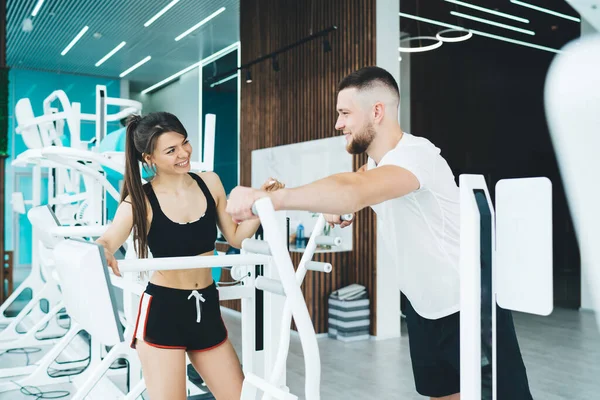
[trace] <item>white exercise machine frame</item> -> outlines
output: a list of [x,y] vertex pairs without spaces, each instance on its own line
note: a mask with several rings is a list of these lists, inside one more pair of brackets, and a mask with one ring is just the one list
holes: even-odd
[[[491,232],[491,296],[492,370],[492,398],[496,399],[497,378],[496,317],[496,305],[506,309],[547,316],[553,308],[552,251],[552,194],[550,181],[545,178],[529,178],[500,180],[496,186],[496,213],[493,207],[486,182],[483,175],[460,175],[460,283],[460,391],[462,400],[478,400],[482,399],[481,375],[482,371],[481,290],[481,218],[475,195],[476,190],[484,193],[490,214]],[[521,295],[515,297],[515,291]]]
[[[118,202],[121,198],[118,190],[112,186],[103,173],[103,167],[107,167],[123,175],[124,166],[110,156],[88,151],[56,146],[39,149],[31,149],[19,156],[16,160],[22,165],[26,163],[33,165],[34,177],[34,197],[33,206],[38,206],[41,201],[40,189],[41,185],[41,177],[40,170],[42,166],[50,168],[67,170],[79,174],[84,180],[86,192],[78,194],[91,199],[90,204],[96,217],[91,221],[92,225],[105,224],[106,220],[105,204],[106,194]],[[32,270],[28,276],[0,307],[1,321],[8,325],[0,334],[0,341],[14,340],[23,337],[16,330],[17,325],[22,322],[29,312],[33,310],[31,318],[35,321],[41,318],[45,320],[48,316],[40,312],[36,307],[43,298],[49,301],[51,309],[59,301],[57,284],[50,279],[44,276],[39,255],[37,233],[34,229],[32,235]],[[32,290],[32,298],[16,317],[5,317],[4,313],[27,288]],[[59,206],[72,200],[67,196],[64,203],[58,204],[52,201],[52,205]],[[34,322],[33,329],[39,325]]]
[[[316,271],[331,272],[331,264],[310,261],[320,231],[314,230],[308,245],[304,267],[295,275],[287,249],[285,236],[278,227],[279,223],[269,199],[257,202],[257,213],[260,215],[268,245],[252,239],[247,239],[244,244],[245,252],[255,250],[274,255],[250,254],[219,256],[164,258],[144,260],[132,259],[120,261],[120,269],[126,277],[120,278],[111,275],[110,280],[114,285],[140,293],[143,287],[127,279],[132,273],[160,269],[179,269],[230,265],[247,267],[248,278],[243,279],[244,286],[219,287],[221,301],[240,297],[245,305],[242,316],[243,342],[242,358],[246,377],[244,384],[244,399],[256,398],[257,389],[264,390],[276,399],[296,399],[281,382],[269,383],[268,378],[272,373],[265,367],[275,362],[256,360],[267,356],[267,352],[261,355],[254,351],[255,339],[255,325],[252,304],[257,289],[267,291],[277,296],[283,293],[287,299],[285,308],[289,308],[294,316],[305,354],[306,370],[306,393],[309,398],[319,399],[320,364],[315,334],[299,286],[307,268]],[[134,319],[130,318],[123,337],[103,341],[115,345],[101,363],[96,362],[75,381],[78,391],[74,399],[84,398],[101,379],[115,358],[124,356],[129,359],[138,356],[129,347]],[[89,260],[82,265],[72,265],[70,270],[65,270],[69,264],[77,263],[77,252],[73,247],[82,246],[95,252],[103,267],[98,270],[107,272],[106,261],[102,259],[104,254],[97,244],[81,241],[65,240],[57,245],[54,251],[61,284],[66,292],[70,290],[68,280],[76,269],[91,265]],[[263,265],[276,268],[282,277],[281,281],[261,276],[254,279],[253,272],[255,265]],[[82,297],[69,295],[65,300],[65,305],[77,327],[86,328],[85,314],[74,310],[73,316],[69,309],[69,297],[73,308],[73,299]],[[144,380],[139,380],[124,398],[133,400],[145,389]],[[95,286],[87,288],[88,298],[94,299],[99,296],[92,295],[99,281],[86,274],[86,278],[95,281]],[[68,236],[70,227],[52,229],[57,236]],[[279,342],[286,350],[289,343],[289,319],[287,319],[288,336]],[[283,326],[278,326],[277,333],[285,329],[286,319],[274,315],[273,320],[282,321]],[[118,332],[119,327],[113,322],[113,332]],[[288,269],[288,273],[282,273],[281,264]],[[111,329],[110,324],[103,323],[103,329]],[[322,215],[317,224],[325,225]],[[39,384],[30,380],[18,383]],[[104,332],[98,336],[106,338],[108,334]],[[283,263],[273,263],[283,257]],[[71,339],[65,337],[63,344]],[[78,322],[79,317],[85,320]],[[55,350],[51,356],[57,355]],[[278,354],[282,353],[280,346]]]

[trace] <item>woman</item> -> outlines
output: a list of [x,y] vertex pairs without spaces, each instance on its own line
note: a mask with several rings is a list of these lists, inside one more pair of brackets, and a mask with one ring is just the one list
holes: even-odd
[[[113,222],[98,242],[104,246],[107,262],[115,274],[120,275],[114,253],[126,240],[132,230],[136,251],[139,258],[147,258],[149,248],[154,258],[205,255],[213,255],[218,226],[230,245],[239,248],[243,239],[253,236],[259,226],[259,221],[250,221],[237,225],[226,212],[226,194],[219,177],[213,172],[189,173],[192,150],[185,128],[174,115],[161,111],[143,117],[133,116],[127,126],[126,141],[126,164],[122,197]],[[209,267],[189,270],[155,271],[141,299],[132,345],[138,351],[148,392],[152,400],[186,399],[186,354],[217,400],[236,400],[240,398],[243,376],[238,357],[227,337],[227,331],[220,314],[218,292]],[[154,170],[155,176],[150,182],[142,186],[138,161]],[[284,186],[270,179],[262,189],[275,190]]]

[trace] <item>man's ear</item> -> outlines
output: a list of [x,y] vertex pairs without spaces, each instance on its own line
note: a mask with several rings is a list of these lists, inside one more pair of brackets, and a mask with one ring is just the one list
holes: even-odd
[[383,102],[376,102],[373,106],[373,113],[374,123],[379,123],[383,120],[385,113],[385,106]]

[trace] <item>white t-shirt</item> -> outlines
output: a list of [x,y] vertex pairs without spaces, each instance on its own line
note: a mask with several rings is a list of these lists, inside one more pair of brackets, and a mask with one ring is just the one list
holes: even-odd
[[416,176],[420,184],[419,189],[407,195],[372,206],[377,215],[378,240],[383,240],[387,253],[394,257],[399,288],[407,297],[418,314],[427,319],[437,319],[451,314],[459,310],[459,252],[460,248],[459,211],[459,190],[448,164],[440,154],[440,149],[436,147],[427,139],[405,133],[396,147],[385,154],[378,165],[369,157],[367,169],[371,169],[385,165],[395,165],[408,170]]

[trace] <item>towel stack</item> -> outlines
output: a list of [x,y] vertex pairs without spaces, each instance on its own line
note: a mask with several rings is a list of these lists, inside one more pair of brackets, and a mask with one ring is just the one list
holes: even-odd
[[328,301],[329,306],[328,333],[330,337],[346,342],[362,340],[367,340],[370,336],[370,302],[365,287],[357,284],[353,284],[346,287],[339,289],[331,294]]

